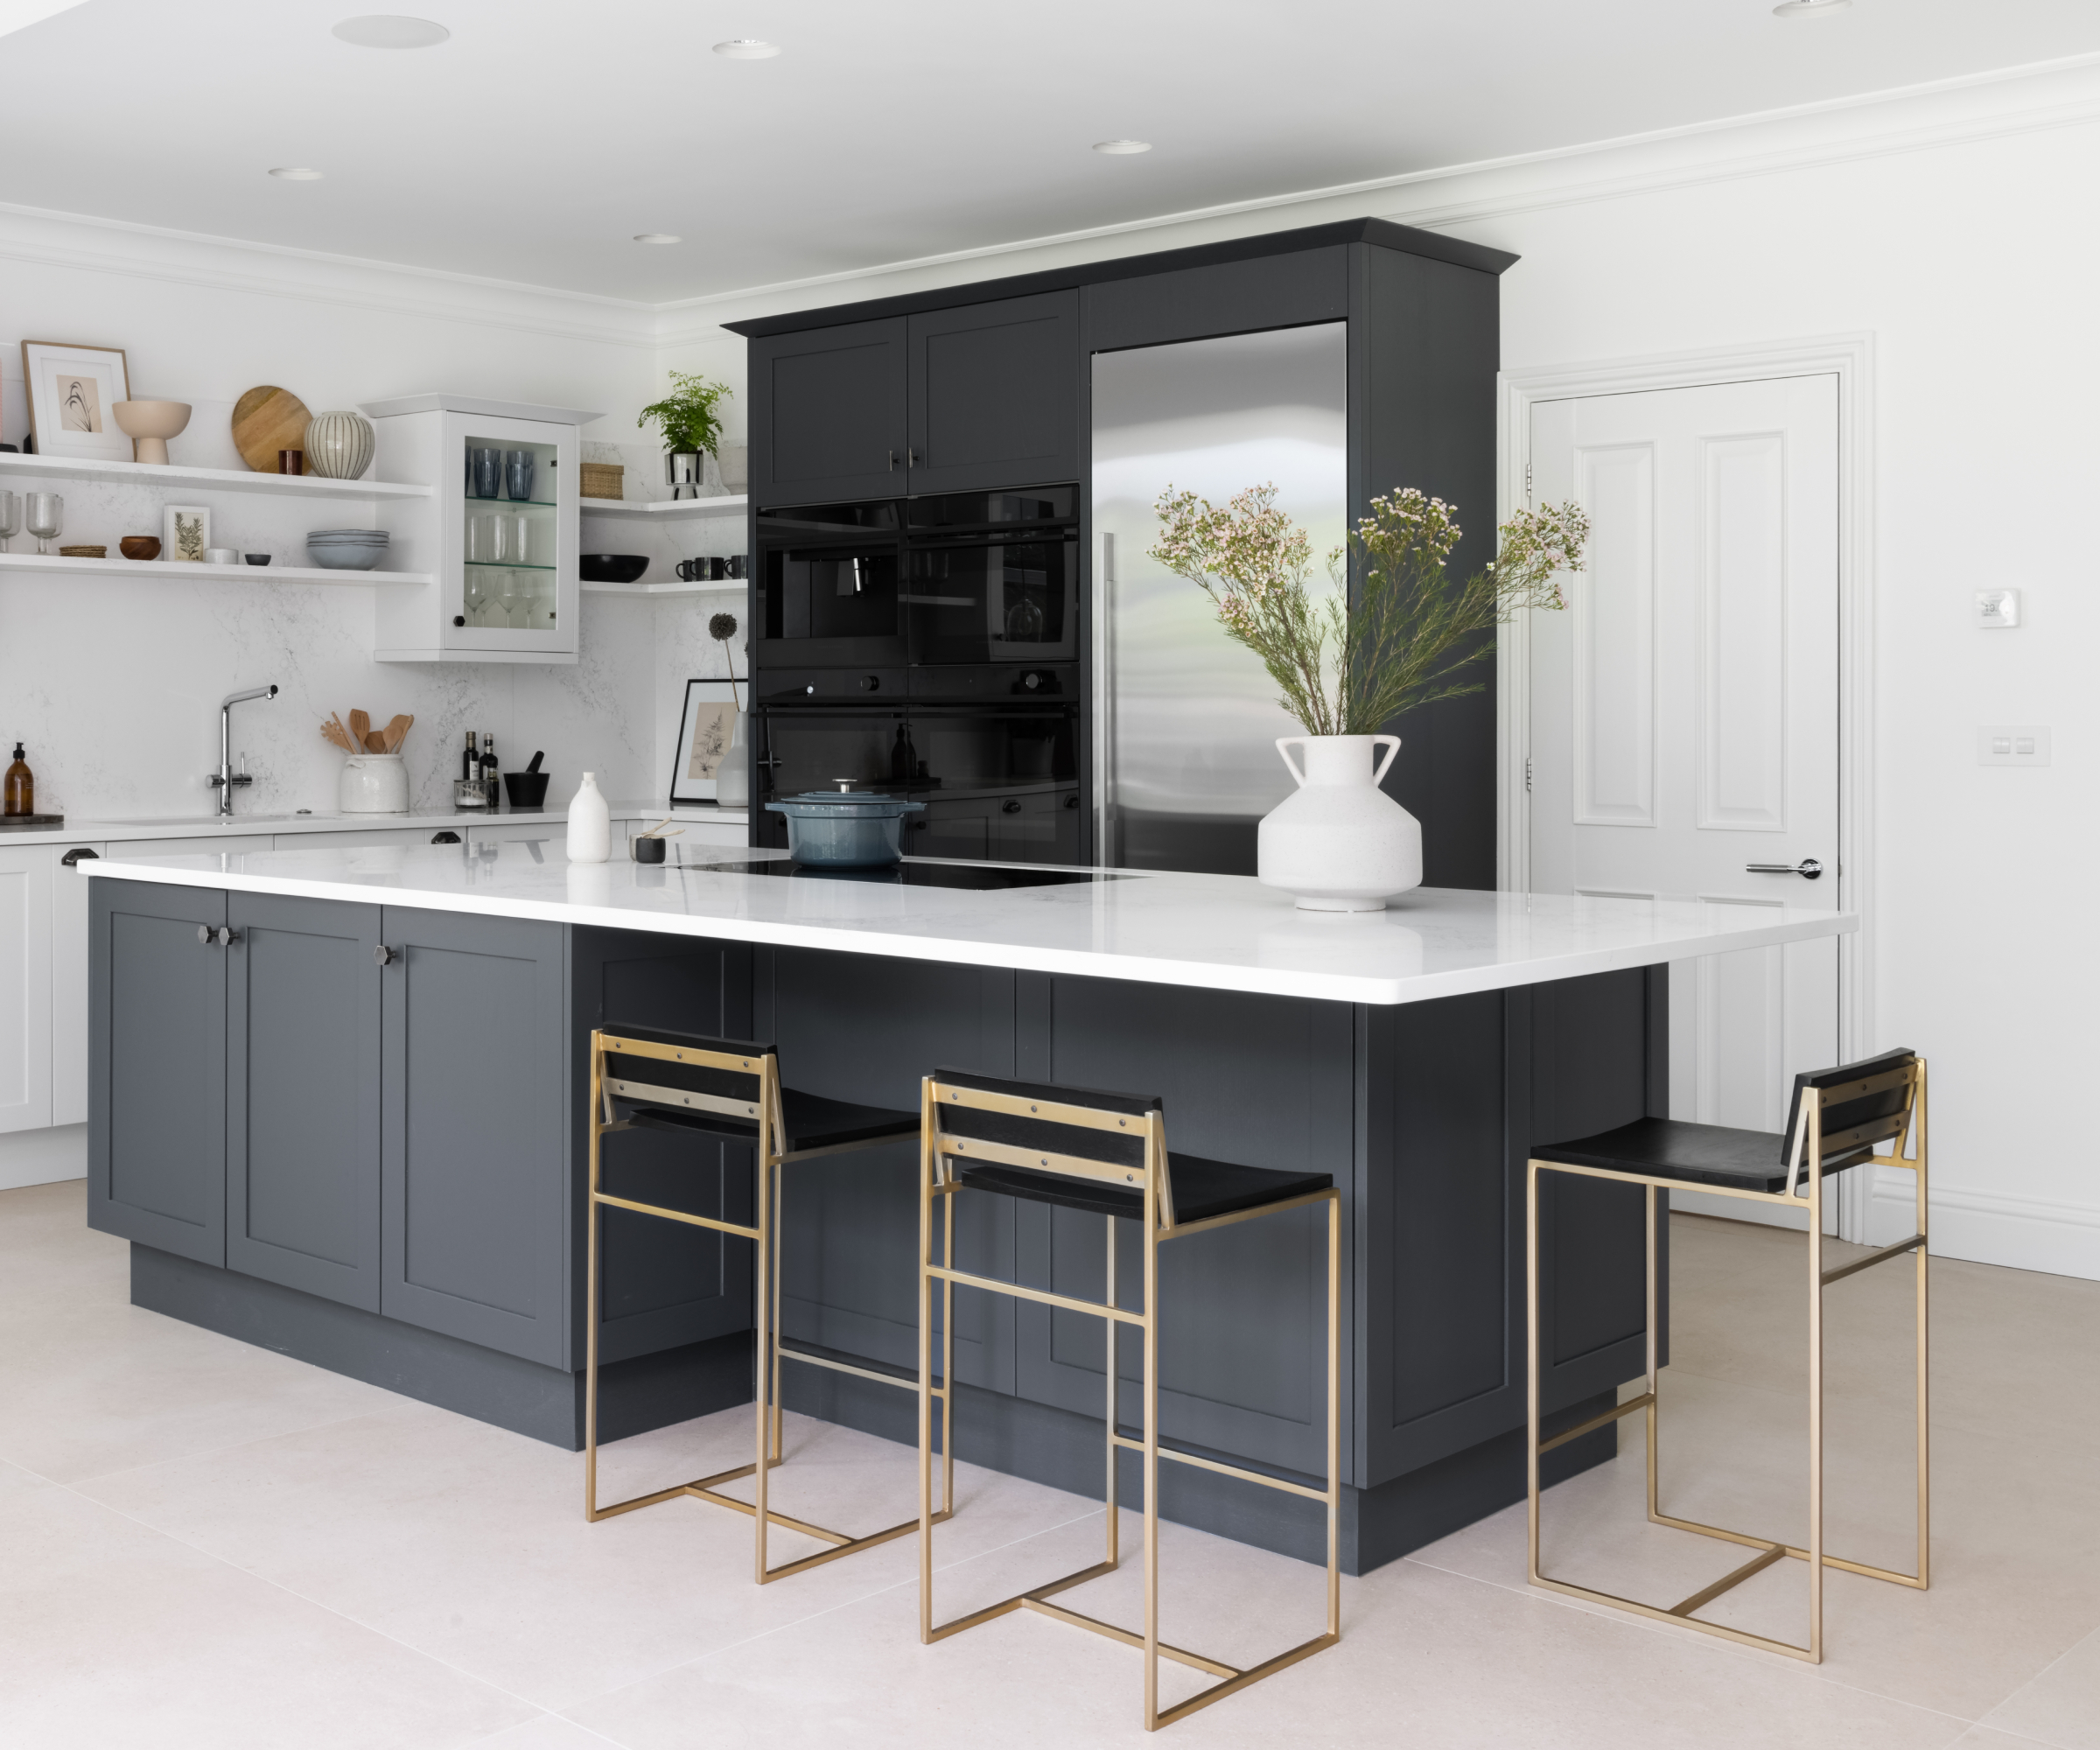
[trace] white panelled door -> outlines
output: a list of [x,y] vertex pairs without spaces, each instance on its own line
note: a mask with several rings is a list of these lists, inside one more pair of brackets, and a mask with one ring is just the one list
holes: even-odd
[[[1707,906],[1838,905],[1838,378],[1818,374],[1536,402],[1530,432],[1531,502],[1578,501],[1593,524],[1586,570],[1571,580],[1568,611],[1530,615],[1530,888],[1538,892],[1695,899]],[[1826,940],[1676,962],[1671,969],[1671,1116],[1776,1132],[1793,1074],[1838,1061],[1837,942]],[[1672,1206],[1740,1218],[1767,1212],[1736,1200],[1673,1193]],[[1821,876],[1752,872],[1746,864],[1797,866],[1819,864]]]

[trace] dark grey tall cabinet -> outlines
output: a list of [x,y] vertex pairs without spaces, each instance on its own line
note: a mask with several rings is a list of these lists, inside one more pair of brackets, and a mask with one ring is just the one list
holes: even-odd
[[[1384,221],[1367,219],[729,324],[748,338],[753,522],[760,511],[793,505],[1084,481],[1091,472],[1088,361],[1096,354],[1335,321],[1348,324],[1348,503],[1352,518],[1366,514],[1374,496],[1410,486],[1458,506],[1466,535],[1452,563],[1467,571],[1492,558],[1495,514],[1494,438],[1500,276],[1517,258],[1502,251]],[[1495,880],[1495,710],[1492,666],[1481,666],[1482,692],[1432,705],[1387,727],[1404,742],[1384,785],[1424,825],[1426,885],[1492,889]]]

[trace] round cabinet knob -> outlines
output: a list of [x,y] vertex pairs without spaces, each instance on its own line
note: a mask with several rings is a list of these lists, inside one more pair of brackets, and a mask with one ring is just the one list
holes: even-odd
[[1032,691],[1040,686],[1041,681],[1040,676],[1035,672],[1032,671],[1024,676],[1022,685]]
[[1017,800],[1010,799],[1002,803],[1002,812],[1008,814],[1016,814],[1021,811],[1022,804]]
[[207,925],[199,925],[196,936],[201,945],[211,946],[216,942],[216,931],[214,927]]
[[1068,809],[1076,809],[1080,805],[1080,800],[1076,794],[1068,794],[1064,798],[1063,806]]
[[398,957],[396,949],[382,943],[374,947],[374,961],[377,965],[383,967],[390,963]]
[[872,692],[879,691],[881,687],[880,676],[868,676],[863,677],[860,682],[861,690]]
[[814,684],[806,684],[803,690],[805,695],[813,696],[816,690]]
[[455,615],[452,622],[456,627],[464,627],[466,623],[465,615]]

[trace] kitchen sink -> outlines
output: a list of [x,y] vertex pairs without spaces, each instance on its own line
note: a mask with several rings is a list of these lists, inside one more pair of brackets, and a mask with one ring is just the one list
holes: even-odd
[[251,814],[224,817],[217,816],[176,817],[104,818],[102,824],[134,828],[160,828],[175,829],[210,826],[234,829],[312,819],[312,816]]

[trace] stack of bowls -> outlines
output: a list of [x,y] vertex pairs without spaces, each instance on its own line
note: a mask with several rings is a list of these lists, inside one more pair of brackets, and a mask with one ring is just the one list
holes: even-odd
[[386,554],[389,538],[388,531],[370,529],[327,529],[311,532],[307,538],[307,550],[315,566],[329,569],[372,570]]

